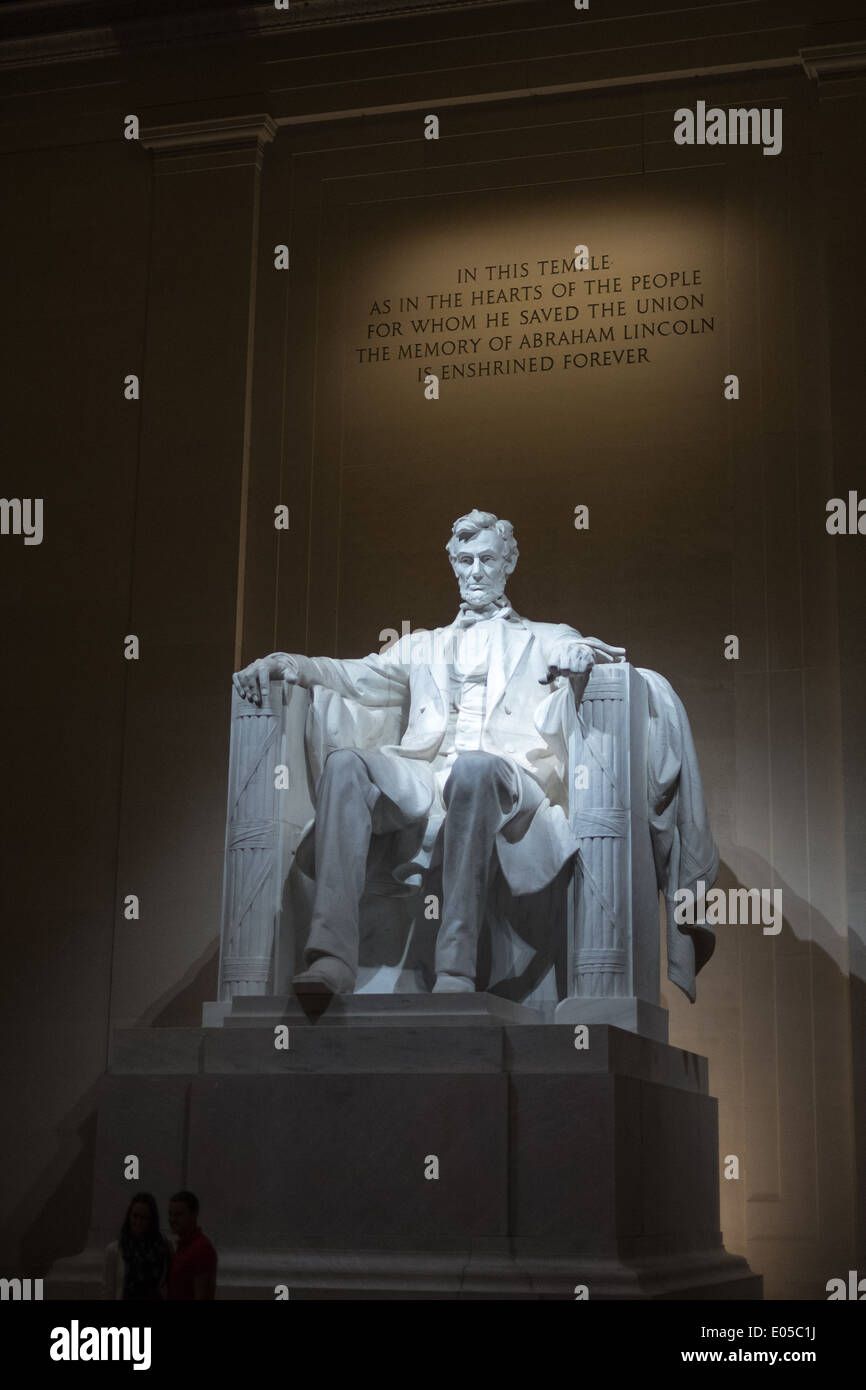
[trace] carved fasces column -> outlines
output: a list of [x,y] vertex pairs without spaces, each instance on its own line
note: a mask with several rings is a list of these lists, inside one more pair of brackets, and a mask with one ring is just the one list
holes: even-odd
[[[572,994],[593,997],[625,996],[631,993],[631,915],[629,909],[630,847],[629,668],[623,665],[594,669],[583,695],[575,723],[575,774],[572,778],[570,825],[580,845],[579,873],[574,880],[574,937],[572,963]],[[586,788],[578,782],[579,769],[585,772]]]
[[648,702],[645,682],[629,663],[594,666],[584,690],[569,733],[570,824],[581,850],[569,893],[569,995],[556,1010],[557,1021],[608,1022],[666,1039],[666,1021],[658,1004],[659,920],[658,896],[647,815],[647,773]]
[[272,994],[274,979],[274,946],[278,936],[285,881],[302,828],[311,814],[304,760],[296,754],[302,743],[308,700],[306,692],[277,680],[260,706],[253,705],[233,689],[228,800],[220,960],[220,1001],[228,1001],[236,995]]

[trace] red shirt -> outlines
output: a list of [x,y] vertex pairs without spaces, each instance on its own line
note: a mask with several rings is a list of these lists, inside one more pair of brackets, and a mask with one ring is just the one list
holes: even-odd
[[211,1242],[201,1230],[197,1229],[185,1240],[179,1243],[173,1257],[169,1272],[167,1297],[171,1301],[190,1301],[195,1299],[194,1282],[196,1277],[202,1275],[215,1277],[217,1264],[217,1254]]

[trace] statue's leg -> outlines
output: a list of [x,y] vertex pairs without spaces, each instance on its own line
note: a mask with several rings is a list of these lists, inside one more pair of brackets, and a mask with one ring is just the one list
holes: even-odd
[[489,887],[496,834],[519,800],[519,784],[513,768],[506,760],[480,750],[459,753],[443,790],[446,813],[443,831],[443,895],[442,918],[436,941],[435,964],[437,977],[434,992],[474,991],[475,987],[477,946]]
[[365,885],[371,835],[402,828],[407,822],[397,806],[379,789],[362,755],[353,749],[336,750],[328,756],[317,788],[315,843],[315,886],[309,935],[304,951],[305,970],[292,981],[296,991],[346,993],[353,990],[358,968],[359,942],[359,904]]
[[[352,991],[358,967],[359,904],[364,888],[374,809],[381,793],[373,784],[363,759],[352,749],[333,751],[327,758],[317,789],[315,840],[315,887],[310,930],[304,953],[305,964],[310,967],[321,961],[318,973],[325,973],[341,992]],[[341,962],[341,969],[329,961]]]

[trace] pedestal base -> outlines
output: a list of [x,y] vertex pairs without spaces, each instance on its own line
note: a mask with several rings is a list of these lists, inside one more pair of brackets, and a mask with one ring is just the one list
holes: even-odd
[[470,1025],[539,1024],[545,1021],[545,1015],[539,1010],[506,1000],[486,992],[425,994],[343,994],[332,996],[307,996],[304,1003],[294,996],[235,996],[221,1017],[211,1015],[213,1022],[204,1026],[241,1027],[271,1027],[278,1022],[291,1026],[350,1027],[380,1026],[404,1028],[408,1026],[449,1027]]
[[220,1252],[218,1297],[273,1299],[279,1285],[293,1298],[574,1299],[584,1286],[589,1298],[758,1298],[761,1284],[742,1259],[725,1253],[718,1228],[718,1156],[716,1103],[707,1093],[707,1063],[700,1057],[609,1026],[590,1025],[587,1048],[579,1048],[571,1025],[473,1022],[445,1027],[425,1019],[415,1024],[289,1021],[288,1036],[262,1024],[256,1025],[194,1030],[133,1030],[117,1034],[100,1104],[92,1227],[87,1252],[55,1267],[45,1286],[46,1297],[97,1296],[102,1249],[117,1233],[130,1193],[122,1172],[124,1155],[139,1155],[143,1186],[155,1192],[163,1212],[170,1192],[188,1186],[201,1198],[201,1224]]
[[334,1026],[404,1026],[422,1022],[435,1026],[463,1023],[508,1023],[607,1024],[662,1042],[668,1042],[668,1015],[665,1009],[637,997],[570,997],[544,1009],[527,1007],[486,992],[439,995],[426,992],[336,995],[316,1006],[304,1005],[294,996],[237,995],[231,1000],[203,1004],[202,1027],[270,1026],[277,1022]]

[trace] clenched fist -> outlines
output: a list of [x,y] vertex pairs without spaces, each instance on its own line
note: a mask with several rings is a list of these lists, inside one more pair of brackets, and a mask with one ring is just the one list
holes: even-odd
[[232,677],[234,687],[242,697],[259,706],[268,695],[270,680],[284,680],[295,684],[298,677],[298,667],[292,655],[284,653],[273,653],[265,657],[256,660]]

